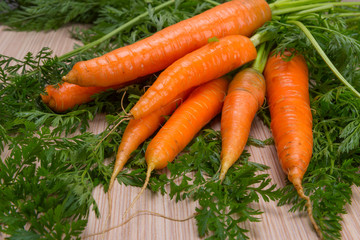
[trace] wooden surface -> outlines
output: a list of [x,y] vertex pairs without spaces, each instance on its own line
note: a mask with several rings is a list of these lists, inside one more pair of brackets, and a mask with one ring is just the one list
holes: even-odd
[[[305,213],[288,213],[290,206],[277,207],[275,202],[265,203],[262,199],[255,207],[264,212],[261,216],[261,222],[255,223],[247,223],[243,226],[250,230],[248,235],[250,239],[265,240],[276,240],[285,239],[289,240],[310,239],[317,239],[316,235],[311,226]],[[198,239],[196,221],[192,219],[184,222],[174,222],[160,217],[147,214],[140,214],[125,225],[112,230],[104,235],[91,237],[86,239],[130,239],[134,240],[163,239],[188,239]],[[17,58],[22,58],[30,51],[36,54],[42,47],[50,47],[58,56],[73,49],[75,41],[70,38],[69,27],[45,33],[4,31],[4,27],[0,27],[0,53]],[[178,219],[183,219],[193,215],[197,203],[186,201],[176,203],[167,196],[151,193],[148,189],[141,197],[129,214],[130,215],[139,210],[148,210]],[[247,147],[251,155],[251,161],[266,164],[272,168],[267,172],[272,176],[272,181],[280,187],[284,186],[285,177],[278,163],[274,146],[269,146],[265,148]],[[138,192],[139,188],[121,186],[116,182],[112,194],[112,215],[108,227],[119,225],[122,221],[122,216],[128,205]],[[347,207],[348,214],[344,215],[343,229],[342,233],[343,239],[360,239],[360,218],[357,213],[360,209],[360,190],[354,187],[352,205]],[[260,139],[268,139],[271,135],[270,131],[256,117],[250,135]],[[97,219],[92,211],[87,226],[82,237],[102,230],[104,219]],[[100,186],[93,194],[104,217],[108,211],[107,197]],[[98,117],[92,122],[90,130],[97,133],[105,130],[106,124],[102,117]],[[2,154],[2,158],[8,155],[6,151]]]

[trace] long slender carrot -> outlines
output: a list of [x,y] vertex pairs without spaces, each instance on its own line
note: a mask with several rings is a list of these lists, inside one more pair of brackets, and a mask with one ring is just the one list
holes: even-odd
[[123,85],[112,86],[108,87],[82,87],[71,83],[63,82],[65,83],[60,83],[56,85],[49,85],[45,87],[46,94],[41,94],[42,101],[46,104],[53,110],[56,112],[63,112],[68,110],[78,105],[86,103],[92,101],[94,95],[102,92],[108,89],[112,89],[116,90],[123,86]]
[[123,134],[120,145],[119,145],[114,166],[114,169],[110,180],[109,187],[109,192],[112,187],[116,177],[123,168],[126,163],[130,157],[131,153],[142,143],[154,133],[160,126],[165,120],[165,117],[169,115],[184,101],[191,91],[192,89],[179,94],[175,99],[165,106],[140,119],[131,119],[128,124]]
[[115,50],[97,58],[76,63],[72,69],[62,80],[84,86],[110,86],[129,81],[164,69],[176,60],[193,51],[207,44],[208,39],[215,37],[220,38],[230,35],[242,35],[249,36],[258,28],[271,19],[271,9],[265,0],[233,0],[220,5],[193,17],[168,27],[158,32],[147,38],[130,45]]
[[235,75],[234,79],[230,82],[228,92],[224,102],[221,119],[221,133],[222,139],[221,162],[220,180],[223,180],[229,168],[237,161],[244,149],[250,132],[252,122],[256,113],[263,103],[265,96],[265,80],[262,74],[253,68],[246,68]]
[[220,39],[215,42],[211,42],[204,46],[188,54],[175,62],[162,72],[154,83],[144,94],[130,111],[130,114],[136,119],[140,118],[157,109],[167,103],[168,99],[189,88],[220,77],[227,73],[256,58],[256,48],[249,38],[239,35],[231,35]]
[[225,99],[222,111],[221,122],[222,149],[221,152],[221,169],[219,179],[223,181],[228,170],[237,160],[243,151],[250,133],[251,125],[256,113],[263,103],[264,101],[266,88],[264,76],[262,74],[270,48],[271,47],[266,47],[266,42],[259,47],[259,48],[257,57],[251,67],[243,70],[236,74],[232,81],[230,82],[227,95]]
[[205,125],[218,114],[220,113],[226,93],[228,82],[225,78],[220,78],[208,82],[196,88],[185,101],[172,115],[151,141],[148,146],[145,154],[145,158],[147,163],[147,173],[145,182],[142,188],[125,213],[132,207],[148,185],[151,173],[155,169],[162,169],[178,155],[201,129]]
[[312,128],[312,116],[310,108],[309,94],[308,71],[306,61],[302,55],[297,54],[288,61],[282,59],[286,56],[292,56],[288,50],[283,56],[277,55],[273,55],[269,57],[264,73],[267,87],[267,97],[270,110],[271,120],[271,128],[275,143],[279,160],[283,170],[287,175],[290,182],[292,182],[300,197],[306,200],[307,211],[311,221],[319,237],[322,238],[322,234],[318,226],[313,217],[310,198],[304,194],[302,180],[311,159],[313,143]]

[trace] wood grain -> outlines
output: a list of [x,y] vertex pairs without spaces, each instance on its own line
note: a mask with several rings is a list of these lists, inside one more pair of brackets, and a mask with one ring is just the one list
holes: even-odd
[[[250,230],[249,235],[250,239],[263,240],[274,240],[285,239],[289,240],[308,239],[318,239],[305,213],[288,213],[290,206],[277,207],[275,202],[266,203],[262,200],[255,206],[265,213],[261,215],[261,222],[243,224]],[[147,240],[154,239],[199,239],[195,219],[182,222],[171,221],[160,217],[142,213],[126,224],[100,236],[90,237],[86,239],[143,239]],[[58,56],[73,49],[75,41],[70,38],[69,26],[56,31],[45,32],[18,32],[6,31],[0,25],[0,53],[22,59],[28,51],[36,53],[43,47],[50,47]],[[92,211],[90,214],[88,225],[83,234],[83,238],[91,234],[102,231],[104,227],[110,227],[118,225],[123,222],[122,216],[128,205],[138,192],[140,188],[120,186],[116,181],[112,194],[112,212],[110,221],[108,226],[103,226],[104,218],[108,212],[108,206],[107,197],[100,186],[95,189],[93,194],[99,206],[103,219],[97,219]],[[162,214],[166,216],[178,219],[183,219],[192,215],[195,211],[197,204],[188,200],[176,203],[167,196],[152,193],[147,190],[142,196],[129,214],[130,215],[139,210],[147,210]],[[281,187],[285,185],[285,176],[279,165],[274,145],[263,148],[246,147],[251,154],[251,161],[268,165],[271,169],[267,171],[271,176],[274,183]],[[344,215],[343,229],[342,234],[343,239],[359,239],[360,233],[360,217],[357,213],[360,209],[360,190],[354,186],[352,204],[346,207],[348,214]],[[269,138],[271,134],[268,128],[264,126],[257,117],[253,124],[250,135],[256,138],[263,139]],[[90,126],[90,130],[94,132],[102,132],[106,126],[103,116],[97,116]],[[2,153],[2,158],[8,155],[6,151]]]

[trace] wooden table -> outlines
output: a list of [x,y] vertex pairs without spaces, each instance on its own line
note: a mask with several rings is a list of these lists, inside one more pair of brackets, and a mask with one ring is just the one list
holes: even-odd
[[[290,206],[277,207],[275,202],[266,203],[261,199],[259,203],[254,206],[264,212],[261,216],[261,222],[255,223],[245,223],[244,227],[250,230],[248,235],[250,239],[265,240],[279,240],[284,239],[291,240],[318,239],[305,213],[289,213]],[[102,236],[95,236],[86,239],[127,239],[131,240],[166,239],[184,239],[188,240],[198,239],[196,221],[192,219],[184,222],[174,222],[160,217],[147,214],[141,214],[125,225],[112,230]],[[36,53],[43,47],[50,47],[56,55],[60,55],[72,50],[75,40],[70,38],[69,26],[56,31],[45,32],[22,32],[4,31],[4,27],[0,26],[0,53],[17,58],[23,58],[28,51]],[[148,210],[178,219],[184,219],[193,214],[196,206],[196,202],[184,201],[176,203],[166,195],[156,194],[146,190],[129,214],[130,215],[138,210]],[[274,145],[263,148],[247,147],[251,155],[250,160],[256,162],[270,166],[270,170],[266,171],[272,176],[272,181],[280,187],[284,186],[285,176],[279,165]],[[139,188],[122,186],[116,182],[113,191],[112,212],[109,227],[119,225],[122,221],[122,215],[129,204],[138,192]],[[357,213],[360,209],[360,190],[354,186],[353,191],[352,205],[345,208],[349,212],[344,216],[343,229],[342,233],[343,239],[360,239],[360,217]],[[257,117],[253,124],[250,135],[259,139],[268,139],[271,135],[269,130]],[[87,226],[82,237],[102,230],[103,219],[97,219],[92,211]],[[99,186],[93,193],[103,217],[108,213],[107,197]],[[97,117],[91,124],[90,131],[99,132],[105,130],[106,124],[102,117]],[[6,150],[1,157],[8,156]]]

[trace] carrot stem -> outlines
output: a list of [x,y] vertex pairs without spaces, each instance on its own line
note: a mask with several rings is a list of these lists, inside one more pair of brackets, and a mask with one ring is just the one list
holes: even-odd
[[261,32],[259,32],[254,35],[250,38],[251,42],[253,43],[255,47],[259,46],[260,44],[267,41],[271,39],[270,34],[269,34],[265,31]]
[[[338,17],[354,17],[345,19],[345,21],[359,20],[360,13],[351,12],[347,12],[345,13],[341,13],[327,14],[321,17],[327,19],[325,18]],[[313,12],[309,12],[303,13],[304,12],[299,12],[295,14],[287,17],[288,20],[309,19],[307,20],[311,19],[315,20],[318,19],[318,15],[313,14],[309,14]],[[274,19],[278,19],[277,20],[281,18],[276,16]],[[327,29],[325,30],[329,30],[331,29]]]
[[205,0],[205,2],[207,2],[216,6],[219,5],[220,5],[220,3],[210,0]]
[[337,6],[351,6],[360,5],[360,2],[334,2],[328,3],[330,2],[326,2],[322,3],[310,4],[306,5],[293,7],[289,7],[282,9],[276,9],[272,10],[272,15],[274,16],[296,12],[303,10],[312,9],[317,8],[323,6],[327,6],[328,9]]
[[257,57],[252,65],[252,68],[256,70],[261,73],[263,72],[267,61],[267,58],[271,48],[271,45],[267,45],[266,43],[262,43],[259,48],[257,52]]
[[320,12],[327,9],[332,8],[328,5],[324,5],[322,6],[316,7],[309,9],[303,10],[296,13],[296,15],[300,15],[304,14],[313,13]]
[[[269,4],[270,8],[273,10],[284,8],[292,8],[296,6],[302,6],[310,4],[308,3],[313,4],[314,2],[314,0],[306,0],[290,1],[286,0],[284,1],[277,1],[273,3]],[[322,2],[329,2],[329,0],[316,0],[317,4],[318,4]]]
[[349,90],[355,94],[356,96],[360,98],[360,93],[346,80],[333,64],[322,49],[321,47],[311,33],[306,27],[304,24],[298,21],[290,21],[287,23],[291,23],[299,27],[304,33],[308,38],[316,50],[329,67],[336,76],[345,86],[349,88]]
[[[119,33],[132,26],[140,21],[144,18],[149,15],[149,11],[147,11],[127,22],[111,32],[100,38],[94,41],[83,46],[73,50],[57,58],[61,61],[70,57],[74,56],[79,53],[87,50],[101,43]],[[170,0],[153,8],[154,12],[158,11],[176,2],[174,1],[176,0]]]

